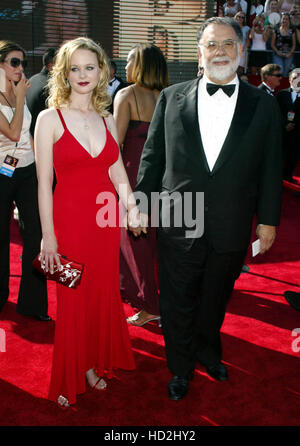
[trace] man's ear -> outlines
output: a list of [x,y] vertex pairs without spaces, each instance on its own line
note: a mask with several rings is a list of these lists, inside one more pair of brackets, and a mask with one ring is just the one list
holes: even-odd
[[239,57],[241,58],[242,56],[243,46],[241,42],[238,46]]
[[201,48],[198,44],[198,66],[202,66],[202,57]]

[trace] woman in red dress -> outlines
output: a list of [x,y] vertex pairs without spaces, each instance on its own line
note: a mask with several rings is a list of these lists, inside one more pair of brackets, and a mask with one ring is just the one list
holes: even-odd
[[[113,118],[107,111],[110,100],[106,92],[109,76],[107,59],[102,49],[90,39],[78,38],[64,44],[58,52],[50,83],[49,109],[42,112],[38,117],[35,135],[36,159],[39,184],[39,204],[43,236],[41,247],[41,261],[51,273],[55,264],[59,266],[59,254],[84,264],[84,270],[80,286],[76,290],[57,284],[57,314],[52,371],[49,398],[64,406],[76,403],[76,395],[85,392],[87,384],[99,390],[105,389],[107,384],[103,377],[112,378],[114,367],[131,370],[135,367],[120,295],[119,276],[120,226],[118,220],[117,192],[130,213],[135,204],[127,205],[127,197],[132,193],[119,151],[116,129]],[[53,163],[58,183],[52,199]],[[105,222],[104,217],[108,212],[109,218]]]

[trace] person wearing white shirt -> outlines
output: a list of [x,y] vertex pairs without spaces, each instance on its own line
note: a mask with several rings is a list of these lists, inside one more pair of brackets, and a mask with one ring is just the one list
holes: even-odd
[[246,16],[248,8],[248,4],[246,0],[239,0],[240,6],[242,11]]
[[250,28],[246,23],[246,13],[242,11],[239,11],[234,17],[234,18],[240,25],[242,30],[243,38],[242,55],[241,53],[240,64],[238,70],[238,74],[241,74],[247,71],[248,57],[248,48],[250,44],[249,33],[250,35]]
[[113,113],[113,105],[114,99],[118,91],[126,86],[126,84],[121,78],[116,75],[117,67],[115,62],[114,61],[110,61],[110,80],[107,89],[108,94],[112,97],[112,102],[110,108],[110,112]]
[[282,79],[281,68],[279,65],[275,64],[268,64],[264,66],[263,66],[261,70],[261,77],[262,83],[257,87],[265,91],[269,94],[273,96],[275,91],[280,85],[281,79]]
[[252,0],[252,4],[250,10],[250,16],[259,16],[263,13],[264,9],[264,6],[260,3],[262,3],[261,0]]
[[[205,72],[202,77],[168,87],[162,91],[157,103],[141,159],[135,192],[139,196],[147,197],[150,204],[153,192],[161,192],[160,225],[157,229],[161,316],[168,367],[173,376],[168,385],[168,393],[171,400],[179,400],[187,395],[194,369],[198,361],[213,379],[221,381],[228,379],[228,372],[222,361],[221,329],[228,301],[243,264],[250,240],[253,216],[257,214],[257,235],[260,240],[260,254],[266,252],[273,244],[279,219],[281,198],[281,159],[280,134],[281,116],[276,99],[253,86],[239,80],[236,74],[242,49],[242,35],[240,26],[234,19],[227,17],[212,17],[202,24],[198,34],[198,62]],[[149,212],[146,200],[138,206],[143,214]],[[135,234],[139,235],[144,228],[137,228]],[[204,193],[204,203],[198,198]],[[191,223],[189,210],[195,219]],[[171,219],[164,219],[164,215],[170,215]]]
[[199,83],[198,98],[198,111],[199,125],[204,151],[211,172],[212,171],[221,150],[232,121],[232,118],[235,110],[239,86],[239,81],[237,75],[235,77],[230,83],[230,85],[235,85],[234,93],[229,98],[220,88],[216,93],[211,96],[207,91],[206,84],[210,82],[205,73]]
[[34,148],[33,139],[30,133],[31,115],[26,103],[25,98],[30,86],[30,81],[25,78],[24,71],[27,62],[25,50],[18,44],[7,40],[0,40],[0,69],[4,78],[4,91],[0,91],[0,230],[0,314],[4,308],[9,296],[10,276],[9,272],[10,260],[9,252],[11,212],[15,203],[19,213],[19,224],[23,241],[22,262],[22,272],[16,309],[18,313],[24,316],[34,317],[40,321],[48,322],[52,319],[48,314],[47,282],[44,276],[36,273],[32,266],[32,262],[39,253],[42,235],[38,207],[38,194],[36,168],[34,160]]
[[290,88],[279,91],[277,98],[282,115],[283,127],[282,147],[284,156],[284,163],[283,176],[284,180],[293,183],[295,182],[293,175],[295,169],[300,155],[300,143],[299,145],[300,137],[300,67],[292,70],[289,76]]

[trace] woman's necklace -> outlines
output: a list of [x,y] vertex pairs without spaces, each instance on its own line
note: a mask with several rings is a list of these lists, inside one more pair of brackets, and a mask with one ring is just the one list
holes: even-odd
[[81,116],[82,116],[83,122],[83,127],[85,131],[88,131],[90,127],[89,125],[87,113],[83,111],[79,108],[78,111],[79,111]]
[[84,127],[83,125],[84,129],[84,130],[88,131],[89,129],[88,121],[86,117],[83,118],[84,122]]
[[90,127],[88,119],[88,115],[87,115],[89,111],[85,112],[78,107],[77,109],[77,107],[73,109],[77,111],[78,114],[78,111],[80,115],[83,120],[83,128],[86,132],[87,131],[91,128]]

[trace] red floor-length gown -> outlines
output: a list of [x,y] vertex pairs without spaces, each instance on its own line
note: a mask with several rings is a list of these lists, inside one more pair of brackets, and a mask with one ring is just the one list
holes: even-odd
[[[135,368],[127,326],[120,296],[119,277],[119,264],[120,230],[118,226],[118,210],[116,193],[108,173],[109,167],[118,159],[119,147],[106,127],[106,145],[97,157],[92,157],[68,130],[60,111],[58,111],[64,130],[62,137],[53,146],[53,158],[57,181],[53,199],[53,212],[55,232],[57,239],[59,253],[84,264],[84,270],[81,283],[77,289],[71,289],[57,284],[57,316],[55,334],[52,372],[50,385],[49,398],[56,401],[59,395],[65,396],[71,405],[76,402],[76,395],[86,391],[85,372],[93,367],[99,376],[113,377],[113,368],[132,370]],[[97,214],[101,206],[95,202],[100,192],[110,193],[112,198],[112,212],[116,213],[116,225],[112,227],[99,227],[96,222]]]

